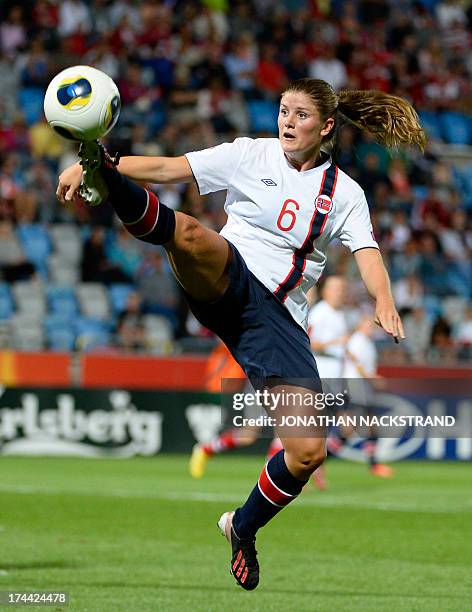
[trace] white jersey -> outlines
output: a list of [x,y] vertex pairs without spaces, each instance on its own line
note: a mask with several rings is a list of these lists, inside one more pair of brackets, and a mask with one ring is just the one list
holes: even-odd
[[225,209],[229,219],[220,233],[237,247],[251,272],[284,303],[296,321],[306,329],[308,309],[305,293],[320,277],[326,262],[325,250],[331,240],[338,237],[352,252],[367,247],[379,248],[373,236],[368,206],[362,188],[328,159],[318,167],[299,173],[286,159],[278,138],[253,139],[244,137],[211,148],[186,154],[201,195],[227,189]]
[[[335,309],[325,301],[322,300],[313,306],[309,312],[308,321],[310,341],[323,343],[332,341],[340,338],[348,334],[348,327],[346,318],[342,309]],[[329,345],[320,353],[314,351],[319,374],[322,379],[333,379],[341,377],[343,367],[345,352],[345,344],[341,343],[334,343]]]
[[[360,364],[363,369],[369,378],[375,378],[377,371],[377,350],[373,341],[367,336],[359,331],[356,331],[351,337],[346,347],[346,355],[343,376],[346,378],[358,378],[362,376],[355,364]],[[356,360],[349,358],[350,353]]]

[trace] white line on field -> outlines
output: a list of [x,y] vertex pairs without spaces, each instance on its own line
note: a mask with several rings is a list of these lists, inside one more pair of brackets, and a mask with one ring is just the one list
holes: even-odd
[[[24,485],[12,485],[0,484],[0,492],[23,494],[58,495],[70,495],[100,497],[134,499],[153,499],[167,501],[198,502],[234,504],[240,504],[243,500],[244,495],[225,494],[204,492],[156,491],[148,492],[111,489],[107,491],[99,491],[64,488],[53,488]],[[427,506],[419,504],[409,504],[394,502],[379,502],[364,500],[332,497],[323,493],[316,497],[302,497],[296,501],[297,505],[316,507],[335,508],[341,508],[345,507],[367,509],[382,511],[392,511],[412,513],[443,514],[453,514],[467,512],[472,512],[468,504],[453,507],[442,505]]]

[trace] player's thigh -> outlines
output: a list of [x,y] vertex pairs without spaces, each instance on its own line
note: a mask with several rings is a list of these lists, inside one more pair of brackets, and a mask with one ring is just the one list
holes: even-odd
[[222,295],[226,289],[229,281],[228,274],[230,251],[227,241],[215,231],[202,225],[199,221],[188,215],[177,212],[175,233],[172,241],[166,245],[169,260],[177,278],[187,293],[197,300],[208,301],[216,299]]

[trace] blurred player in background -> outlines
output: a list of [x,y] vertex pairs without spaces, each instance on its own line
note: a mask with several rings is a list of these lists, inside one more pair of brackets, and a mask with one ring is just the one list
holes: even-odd
[[[343,392],[341,381],[345,355],[346,344],[349,338],[349,331],[344,308],[346,296],[346,282],[342,277],[333,275],[325,279],[320,292],[322,299],[311,308],[308,317],[308,332],[313,352],[315,356],[319,374],[326,390],[333,393]],[[314,473],[315,484],[321,491],[327,488],[325,465],[321,465]]]
[[[220,454],[238,448],[251,445],[258,439],[260,432],[260,427],[245,427],[225,430],[212,440],[204,444],[197,443],[194,447],[189,463],[189,470],[192,477],[198,479],[204,476],[208,460],[216,454]],[[213,350],[209,358],[206,371],[206,390],[216,395],[221,402],[222,380],[229,379],[245,379],[245,374],[235,360],[226,346],[221,342]]]
[[[363,315],[356,329],[350,338],[346,346],[346,352],[343,373],[343,377],[348,383],[350,401],[354,408],[359,408],[367,414],[376,407],[375,381],[378,377],[377,370],[377,350],[372,337],[375,331],[375,326],[371,316]],[[364,442],[362,448],[367,457],[371,473],[376,476],[388,478],[393,476],[393,471],[391,467],[378,462],[377,455],[378,438],[375,431],[371,430],[368,440]],[[332,443],[330,438],[330,449]]]
[[[258,425],[227,429],[205,444],[195,443],[189,463],[189,472],[193,478],[199,479],[204,476],[209,459],[215,455],[224,453],[235,449],[252,445],[258,440],[262,430]],[[224,343],[219,343],[213,350],[208,360],[206,371],[206,390],[216,395],[221,402],[222,380],[240,380],[245,378],[244,373],[234,359]],[[267,458],[270,459],[284,447],[278,436],[274,436],[267,450]],[[321,466],[312,475],[313,481],[318,488],[324,489],[324,482],[319,473]],[[243,413],[254,418],[260,415],[259,411],[253,409],[248,412],[248,406]],[[245,386],[246,391],[250,391],[248,381]]]
[[[376,303],[375,320],[396,339],[404,337],[403,327],[393,301],[389,279],[372,232],[368,205],[361,187],[334,164],[329,156],[338,112],[391,147],[410,142],[424,147],[425,137],[414,110],[407,101],[381,92],[347,91],[336,93],[327,82],[317,79],[300,79],[290,84],[282,94],[278,118],[279,138],[241,139],[175,158],[141,157],[111,158],[99,143],[84,143],[79,153],[82,165],[75,164],[61,173],[57,193],[60,202],[70,201],[78,190],[96,202],[107,197],[131,234],[148,242],[164,245],[175,274],[185,291],[191,309],[201,323],[221,337],[250,380],[258,387],[295,398],[311,393],[313,409],[321,384],[306,329],[307,313],[306,291],[320,278],[326,262],[325,248],[336,237],[353,252],[363,280]],[[259,582],[259,567],[255,545],[256,532],[299,495],[310,476],[326,457],[325,431],[311,426],[300,436],[280,435],[284,448],[265,465],[257,483],[244,504],[233,512],[224,512],[218,524],[232,548],[231,572],[243,589],[253,590]],[[160,183],[197,182],[201,194],[227,189],[225,208],[229,220],[219,235],[190,216],[169,209],[153,194],[128,179]],[[296,418],[307,410],[293,399],[289,413]]]
[[322,299],[311,308],[308,317],[308,331],[312,349],[315,354],[319,374],[322,380],[340,379],[342,375],[346,345],[349,339],[349,330],[344,309],[346,289],[346,282],[341,276],[328,276],[324,282],[321,292]]

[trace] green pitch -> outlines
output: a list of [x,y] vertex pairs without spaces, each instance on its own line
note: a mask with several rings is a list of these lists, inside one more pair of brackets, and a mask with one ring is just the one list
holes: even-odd
[[472,465],[453,463],[397,463],[395,480],[383,481],[369,476],[364,466],[331,461],[328,466],[329,490],[322,494],[311,487],[260,533],[257,544],[262,573],[258,590],[244,593],[229,574],[230,549],[215,527],[220,514],[244,499],[257,477],[264,458],[232,456],[213,459],[203,480],[194,482],[186,473],[186,458],[169,456],[134,460],[97,460],[0,457],[0,590],[68,590],[71,600],[70,606],[54,610],[113,612],[170,611],[212,612],[301,611],[459,611],[471,609],[472,515]]

